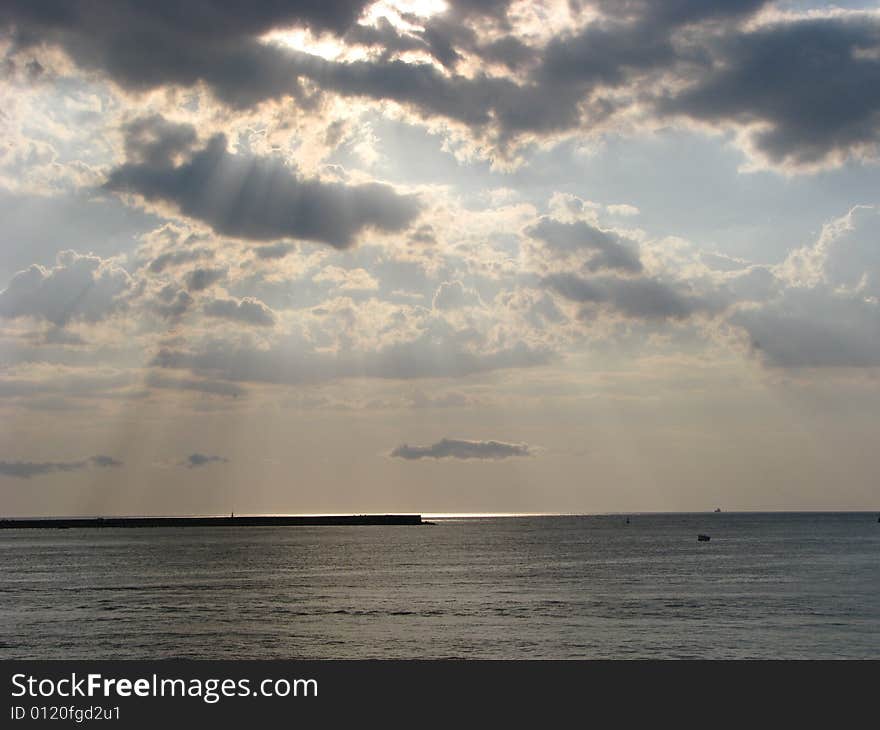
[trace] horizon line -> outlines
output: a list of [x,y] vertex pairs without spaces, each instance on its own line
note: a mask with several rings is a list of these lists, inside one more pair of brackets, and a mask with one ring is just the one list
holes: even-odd
[[[238,513],[237,516],[242,518],[263,517],[315,517],[392,516],[417,515],[425,519],[475,519],[498,518],[559,517],[584,517],[658,515],[735,514],[866,514],[880,512],[880,507],[872,508],[857,508],[744,509],[728,509],[717,512],[713,509],[693,510],[596,511],[592,512],[423,512],[413,511],[391,512],[384,511],[370,512],[356,512]],[[180,514],[99,514],[39,515],[0,515],[0,520],[53,519],[93,519],[108,518],[112,519],[139,518],[161,519],[188,518],[221,518],[235,516],[235,512],[223,513]]]

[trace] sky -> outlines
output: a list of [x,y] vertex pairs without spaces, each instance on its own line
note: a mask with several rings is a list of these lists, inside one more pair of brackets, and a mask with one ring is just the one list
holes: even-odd
[[0,514],[33,515],[412,512],[443,513],[880,509],[880,7],[870,1],[832,4],[753,0],[307,0],[171,2],[5,0],[0,7]]

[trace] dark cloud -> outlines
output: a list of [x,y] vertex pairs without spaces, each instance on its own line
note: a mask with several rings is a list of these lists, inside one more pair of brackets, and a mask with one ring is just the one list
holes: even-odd
[[410,242],[418,244],[436,244],[436,237],[434,229],[430,224],[423,224],[414,230],[410,236]]
[[[755,146],[775,163],[800,165],[824,161],[836,153],[846,155],[862,146],[876,144],[880,130],[880,59],[880,21],[873,17],[812,19],[802,18],[746,30],[738,22],[767,3],[748,0],[740,2],[605,3],[606,16],[573,33],[551,39],[525,77],[507,78],[443,74],[430,66],[382,60],[343,64],[303,58],[294,63],[299,73],[328,90],[378,99],[389,98],[415,107],[424,115],[438,115],[464,122],[480,134],[494,126],[501,141],[526,133],[544,134],[597,125],[619,110],[638,103],[652,115],[677,115],[705,122],[763,126],[751,136]],[[434,54],[453,66],[457,55],[454,45],[439,51],[435,42]],[[675,81],[672,92],[658,98],[656,91],[664,74]],[[714,26],[702,35],[691,30],[697,24]],[[611,92],[625,87],[629,92],[626,101]],[[523,61],[534,53],[533,49],[518,48]],[[460,39],[461,47],[479,52]]]
[[102,468],[117,467],[122,466],[124,463],[106,455],[98,455],[91,457],[89,461],[94,465]]
[[9,318],[30,317],[42,318],[60,327],[73,320],[99,321],[123,306],[123,296],[132,286],[131,278],[124,269],[93,255],[82,255],[72,251],[64,251],[58,254],[56,267],[48,269],[35,265],[14,275],[6,289],[0,292],[0,316]]
[[630,279],[605,277],[583,278],[574,274],[562,273],[549,275],[543,279],[543,284],[567,299],[584,304],[606,306],[627,317],[650,320],[665,319],[684,319],[697,312],[709,308],[708,303],[698,297],[682,294],[671,286],[655,279],[641,278]]
[[192,453],[180,464],[189,468],[198,468],[213,463],[227,463],[228,459],[220,456],[212,455],[206,455],[199,453]]
[[213,258],[215,253],[211,250],[206,248],[198,248],[194,249],[177,251],[167,251],[155,257],[150,263],[148,267],[150,272],[158,274],[169,268],[176,267],[186,263],[190,263],[194,261]]
[[783,295],[764,305],[741,309],[730,317],[731,324],[743,328],[748,335],[750,349],[770,366],[794,369],[840,367],[863,368],[880,366],[880,306],[875,302],[851,295],[839,294],[822,287],[813,289],[794,288],[786,290]]
[[525,444],[516,444],[493,441],[473,441],[450,439],[445,438],[440,441],[428,446],[410,446],[406,444],[397,447],[391,452],[390,456],[410,460],[416,460],[425,458],[440,459],[448,458],[465,459],[498,460],[513,457],[531,455],[530,447]]
[[302,27],[342,34],[354,24],[370,0],[272,0],[256,3],[242,3],[235,0],[204,0],[182,3],[171,0],[157,0],[147,3],[130,0],[108,3],[83,0],[58,3],[11,0],[0,4],[0,27],[6,26],[18,48],[50,43],[60,46],[83,68],[104,71],[119,85],[132,90],[143,90],[165,85],[192,86],[202,81],[229,105],[244,106],[268,98],[298,91],[297,82],[284,62],[284,53],[257,40],[267,32],[280,28]]
[[251,297],[247,297],[240,300],[230,299],[216,299],[205,304],[203,311],[206,315],[240,322],[257,326],[272,326],[275,322],[275,316],[272,310],[259,300]]
[[117,467],[122,466],[122,462],[108,456],[97,455],[86,459],[69,462],[42,462],[0,461],[0,476],[6,476],[25,479],[46,474],[61,472],[69,472],[82,470],[92,466],[102,468]]
[[536,224],[526,229],[526,233],[533,238],[543,241],[552,252],[569,253],[584,251],[593,252],[588,261],[587,268],[592,271],[603,269],[615,269],[633,273],[641,273],[642,265],[639,259],[636,243],[625,239],[612,232],[602,230],[582,221],[568,223],[558,221],[548,217],[542,217]]
[[167,284],[158,293],[155,300],[151,303],[150,308],[160,316],[169,319],[174,319],[179,317],[189,310],[194,302],[193,297],[186,291],[173,284]]
[[734,122],[762,126],[751,136],[756,147],[774,162],[799,165],[819,162],[835,152],[845,153],[858,146],[877,143],[880,130],[880,23],[876,17],[860,17],[856,19],[832,18],[779,23],[747,33],[732,35],[723,39],[717,50],[718,57],[710,70],[679,95],[666,99],[661,105],[661,110],[709,122]]
[[207,145],[179,164],[168,161],[157,164],[129,161],[112,171],[106,183],[107,189],[138,194],[147,200],[173,203],[184,215],[206,222],[216,233],[253,240],[296,238],[327,243],[338,248],[346,248],[354,244],[357,235],[363,230],[399,231],[408,227],[418,214],[420,206],[415,197],[398,195],[390,186],[374,183],[353,186],[303,179],[281,160],[229,153],[224,135],[217,135],[209,140]]
[[678,57],[669,37],[661,28],[640,23],[589,24],[578,34],[553,39],[544,50],[541,64],[535,72],[536,78],[545,85],[554,86],[563,91],[583,93],[600,85],[614,87],[627,83],[633,74],[671,65]]
[[224,278],[226,274],[226,270],[221,268],[198,268],[189,272],[185,278],[186,286],[189,291],[201,291],[206,289]]
[[[669,0],[601,0],[590,4],[600,12],[579,29],[559,34],[542,47],[528,46],[508,20],[509,2],[453,2],[445,12],[414,22],[414,29],[401,32],[386,21],[373,28],[356,25],[368,0],[334,3],[272,1],[252,6],[219,0],[190,3],[120,1],[110,6],[85,0],[54,4],[10,0],[0,7],[0,27],[6,26],[18,51],[46,43],[62,47],[82,68],[102,70],[123,87],[136,90],[204,83],[226,104],[243,109],[267,99],[292,96],[305,106],[316,103],[302,83],[322,91],[406,104],[426,117],[439,116],[465,123],[481,136],[491,132],[500,144],[523,134],[543,134],[595,126],[619,110],[633,108],[720,124],[761,125],[752,138],[755,146],[777,164],[810,164],[878,142],[880,21],[874,16],[790,17],[770,25],[749,26],[742,22],[767,4],[766,0]],[[168,200],[154,186],[167,187],[135,165],[169,170],[171,159],[189,153],[194,143],[193,129],[156,118],[129,123],[127,176],[117,182]],[[348,43],[365,44],[380,52],[365,60],[336,62],[260,40],[269,30],[303,26],[340,35]],[[507,78],[480,72],[466,77],[455,70],[466,55],[519,70]],[[396,54],[424,49],[442,65],[401,61]],[[197,152],[192,160],[208,163],[225,154],[225,147]],[[348,235],[312,238],[344,247],[352,231]],[[489,22],[496,31],[486,43],[476,29]],[[222,229],[216,209],[212,215],[196,215]],[[278,238],[278,231],[262,231],[252,238]],[[254,233],[253,219],[243,226]]]
[[257,257],[264,260],[268,260],[282,258],[296,249],[295,245],[287,242],[279,242],[279,243],[255,247],[253,250]]
[[608,15],[622,21],[628,20],[665,29],[699,23],[708,19],[729,19],[747,15],[769,4],[769,0],[663,0],[659,2],[655,0],[600,0],[596,4]]
[[173,164],[176,158],[189,152],[195,145],[198,139],[195,128],[190,124],[170,122],[160,115],[156,114],[133,120],[123,125],[126,158],[131,162],[153,166],[165,166]]

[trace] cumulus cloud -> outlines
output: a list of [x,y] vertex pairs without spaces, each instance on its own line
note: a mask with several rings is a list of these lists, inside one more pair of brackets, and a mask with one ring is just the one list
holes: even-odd
[[226,270],[221,268],[196,268],[188,273],[185,278],[187,288],[191,291],[203,291],[224,278],[226,274]]
[[541,217],[537,223],[527,228],[526,233],[533,238],[542,241],[551,252],[563,254],[587,253],[586,268],[591,271],[610,269],[633,273],[642,272],[642,265],[639,258],[637,244],[633,241],[625,239],[611,231],[602,230],[583,221],[563,222],[547,217]]
[[854,367],[863,368],[880,366],[880,252],[877,245],[878,209],[873,206],[859,206],[825,225],[814,244],[793,250],[784,262],[766,274],[773,276],[773,286],[762,300],[743,304],[730,315],[730,322],[745,331],[749,339],[749,347],[769,366],[788,368]]
[[157,293],[154,301],[149,305],[152,310],[162,317],[169,319],[174,319],[180,317],[189,310],[194,301],[193,297],[186,291],[173,284],[167,284]]
[[203,248],[196,248],[194,249],[163,252],[150,261],[148,268],[151,273],[158,274],[163,272],[168,269],[199,260],[213,258],[214,253],[211,249]]
[[123,0],[113,5],[112,11],[89,0],[71,0],[63,9],[22,0],[11,0],[0,7],[0,24],[10,31],[19,47],[28,48],[41,43],[51,43],[64,49],[82,68],[106,72],[116,83],[130,90],[140,91],[165,85],[190,86],[204,82],[221,99],[234,106],[242,106],[275,96],[298,92],[296,81],[285,67],[285,54],[279,49],[260,42],[259,38],[273,29],[297,27],[340,34],[351,27],[371,0],[341,0],[331,3],[314,0],[295,0],[251,5],[232,2],[212,2],[195,5],[164,0],[144,4],[133,0]]
[[275,316],[271,309],[262,302],[252,297],[246,297],[240,300],[232,299],[216,299],[204,304],[204,313],[209,316],[221,318],[257,326],[272,326],[275,322]]
[[474,441],[450,439],[445,438],[429,446],[411,446],[404,444],[397,447],[391,452],[390,456],[409,460],[416,460],[425,458],[440,459],[452,458],[465,460],[466,459],[495,460],[521,456],[529,456],[533,453],[528,445],[493,441]]
[[880,367],[880,304],[856,297],[842,296],[823,288],[815,289],[788,289],[780,298],[761,306],[742,309],[733,314],[730,319],[731,323],[743,328],[748,334],[750,347],[770,365],[788,368],[859,367]]
[[867,145],[875,146],[880,132],[880,96],[873,92],[880,84],[880,20],[875,14],[782,21],[762,26],[751,32],[730,35],[721,39],[715,49],[717,56],[710,68],[689,87],[661,103],[661,110],[711,122],[731,121],[756,127],[750,138],[755,147],[775,164],[813,165],[835,156],[840,158]]
[[199,468],[214,463],[227,463],[229,459],[215,455],[207,455],[199,453],[193,453],[186,458],[180,465],[185,466],[188,468]]
[[554,291],[566,299],[583,304],[607,307],[623,316],[646,320],[683,319],[699,311],[710,309],[709,304],[702,298],[680,292],[672,286],[656,279],[642,278],[629,279],[606,277],[584,278],[574,274],[561,273],[549,275],[543,279],[543,285]]
[[[878,85],[880,21],[874,13],[790,13],[761,16],[768,0],[646,2],[598,0],[568,3],[572,23],[550,35],[536,34],[523,13],[508,14],[509,2],[454,2],[427,18],[411,16],[406,31],[379,16],[374,24],[358,23],[370,2],[321,3],[306,1],[237,7],[229,3],[188,4],[119,2],[110,14],[87,0],[71,0],[63,12],[22,0],[10,0],[0,11],[0,25],[13,37],[15,49],[25,52],[43,44],[62,48],[82,69],[101,71],[128,90],[205,85],[223,103],[240,111],[266,100],[291,97],[303,108],[313,108],[320,93],[400,103],[425,118],[445,118],[469,127],[477,138],[494,140],[496,154],[513,139],[597,129],[616,114],[635,115],[655,124],[670,116],[743,129],[749,145],[775,164],[793,167],[836,161],[877,146],[880,100],[870,91]],[[142,122],[129,124],[131,163],[165,168],[170,157],[190,151],[192,132],[160,120],[152,125],[163,130],[160,143],[144,132]],[[270,31],[294,28],[334,34],[343,48],[358,51],[332,60],[268,40]],[[138,183],[152,188],[141,169]],[[134,184],[135,171],[129,169],[126,184]]]
[[64,462],[35,462],[13,461],[0,461],[0,476],[5,476],[24,479],[30,479],[31,477],[60,472],[70,472],[84,470],[91,466],[101,468],[121,467],[124,463],[111,457],[103,455],[97,455],[86,459]]
[[459,309],[463,307],[480,305],[481,301],[477,292],[472,289],[468,289],[459,280],[442,282],[435,292],[432,301],[432,307],[437,310],[450,310]]
[[362,268],[344,269],[339,266],[324,266],[313,278],[314,282],[331,284],[340,291],[372,291],[379,289],[379,284],[369,272]]
[[[216,233],[251,240],[270,240],[294,238],[325,243],[338,248],[346,248],[354,244],[358,235],[365,229],[393,232],[406,229],[417,217],[421,206],[414,196],[397,194],[391,186],[377,183],[350,185],[305,179],[279,159],[228,152],[226,137],[221,134],[211,138],[204,147],[194,152],[178,164],[163,154],[155,154],[153,159],[132,158],[111,171],[105,185],[108,190],[138,194],[148,201],[159,201],[173,204],[186,216],[207,223]],[[162,146],[163,127],[154,129],[155,145]]]
[[72,320],[81,319],[92,322],[101,320],[122,306],[123,296],[131,287],[132,279],[124,269],[113,263],[92,255],[82,255],[72,251],[63,251],[57,255],[57,265],[50,270],[36,264],[14,275],[6,289],[0,292],[0,316],[9,318],[32,317],[44,319],[60,327]]

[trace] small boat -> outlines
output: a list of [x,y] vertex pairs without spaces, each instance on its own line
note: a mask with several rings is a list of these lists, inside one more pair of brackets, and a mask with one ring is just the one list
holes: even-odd
[[707,542],[711,539],[709,535],[703,534],[698,534],[698,541],[703,542]]

